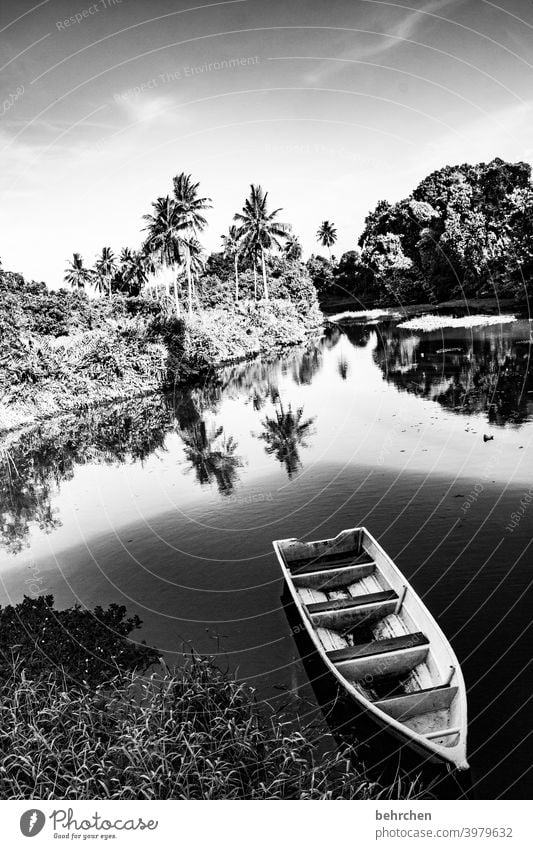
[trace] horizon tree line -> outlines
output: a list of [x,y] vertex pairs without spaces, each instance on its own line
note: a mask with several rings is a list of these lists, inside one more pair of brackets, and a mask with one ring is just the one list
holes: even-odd
[[[84,289],[91,286],[101,295],[111,297],[113,289],[138,294],[143,291],[157,299],[163,297],[160,289],[164,286],[164,296],[169,303],[173,298],[175,314],[180,317],[179,276],[184,275],[187,281],[187,302],[189,316],[193,311],[193,303],[197,296],[196,284],[205,267],[206,258],[199,237],[208,223],[203,213],[212,208],[212,198],[199,196],[199,182],[194,182],[192,175],[182,172],[173,178],[173,194],[159,197],[152,204],[152,212],[144,215],[146,237],[139,250],[123,248],[118,258],[109,246],[104,247],[96,259],[93,268],[85,267],[81,253],[75,253],[64,275],[64,281],[73,288]],[[281,253],[287,260],[300,261],[303,253],[302,247],[290,225],[279,220],[280,207],[269,211],[268,194],[260,185],[251,184],[249,193],[240,212],[236,212],[227,233],[221,237],[223,257],[233,262],[235,281],[235,302],[239,302],[239,266],[244,261],[251,263],[254,277],[254,300],[258,299],[258,275],[262,277],[262,298],[269,300],[267,258],[274,251]],[[336,239],[336,229],[329,221],[323,221],[317,233],[317,240],[330,251]],[[172,295],[170,289],[170,275],[173,288]],[[161,287],[161,275],[164,279]]]

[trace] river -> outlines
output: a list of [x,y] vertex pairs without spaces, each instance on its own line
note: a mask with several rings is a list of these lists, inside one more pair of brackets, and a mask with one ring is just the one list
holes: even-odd
[[16,603],[26,594],[53,593],[58,605],[122,603],[144,620],[140,637],[165,652],[170,662],[178,662],[191,647],[214,655],[272,702],[309,689],[307,677],[280,601],[282,585],[270,541],[291,535],[309,539],[333,536],[343,528],[364,524],[378,538],[419,592],[451,641],[464,670],[469,700],[469,754],[476,797],[530,798],[533,785],[531,757],[532,707],[531,637],[533,504],[532,500],[533,379],[530,368],[531,324],[525,319],[499,326],[424,332],[402,330],[391,317],[378,321],[346,321],[311,343],[268,362],[260,360],[227,368],[200,387],[165,397],[148,398],[46,423],[6,443],[1,478],[0,603]]

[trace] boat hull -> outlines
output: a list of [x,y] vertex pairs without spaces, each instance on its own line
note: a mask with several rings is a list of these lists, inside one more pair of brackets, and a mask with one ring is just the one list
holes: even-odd
[[[365,528],[354,528],[339,534],[336,538],[308,544],[295,540],[278,540],[273,543],[285,580],[286,586],[301,622],[322,662],[357,707],[371,717],[377,727],[384,730],[402,745],[408,747],[429,762],[449,765],[460,770],[469,769],[466,757],[466,740],[467,730],[465,686],[459,664],[447,640],[428,610],[396,566]],[[301,597],[307,592],[320,593],[326,581],[329,587],[339,587],[342,569],[349,579],[358,581],[357,568],[368,574],[368,565],[347,565],[322,567],[318,564],[331,558],[326,552],[333,550],[341,558],[347,548],[344,541],[359,538],[365,553],[373,558],[380,575],[397,595],[397,604],[408,622],[414,622],[422,634],[412,634],[413,645],[404,642],[398,651],[381,654],[379,662],[379,675],[386,678],[392,668],[399,676],[414,668],[429,653],[431,669],[438,685],[425,690],[410,692],[401,698],[370,700],[357,686],[372,677],[377,664],[374,654],[366,657],[355,650],[356,656],[345,659],[343,655],[351,651],[326,651],[319,635],[320,625],[331,612],[322,610],[327,604],[306,604]],[[443,697],[449,700],[448,709],[453,702],[454,726],[440,731],[425,731],[429,738],[415,729],[418,721],[416,711],[411,718],[404,703],[420,702],[419,710],[425,710],[424,717],[428,717],[428,704],[434,708],[435,716],[446,707]],[[390,597],[382,602],[385,616],[390,616]],[[345,616],[348,602],[342,601],[338,613],[339,618]],[[440,681],[447,669],[451,669],[450,680],[446,683]],[[427,648],[416,643],[427,633]],[[356,624],[360,623],[360,609],[356,609]],[[386,640],[370,645],[380,648]],[[361,596],[356,596],[353,604],[360,604]],[[375,614],[369,621],[377,621]],[[310,550],[310,557],[303,557]]]

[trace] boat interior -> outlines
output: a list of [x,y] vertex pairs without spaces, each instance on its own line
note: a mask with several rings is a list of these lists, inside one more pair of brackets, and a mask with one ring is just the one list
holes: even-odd
[[461,733],[459,689],[455,667],[451,666],[446,641],[437,646],[430,633],[435,624],[419,600],[409,603],[410,588],[364,529],[357,529],[349,535],[314,543],[287,541],[282,551],[294,587],[325,653],[336,669],[363,697],[386,714],[433,743],[448,748],[458,745]]

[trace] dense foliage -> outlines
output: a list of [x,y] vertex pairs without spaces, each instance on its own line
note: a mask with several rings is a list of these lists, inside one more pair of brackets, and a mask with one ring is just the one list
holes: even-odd
[[303,341],[309,331],[319,327],[322,321],[314,288],[303,263],[285,258],[268,257],[268,270],[272,300],[268,302],[261,298],[259,276],[249,268],[242,273],[240,302],[235,302],[234,281],[211,273],[202,275],[196,284],[194,309],[185,320],[172,313],[172,299],[114,294],[90,299],[83,290],[50,292],[42,283],[27,282],[19,275],[0,270],[0,430],[50,415],[93,403],[129,397],[187,380],[218,365]]
[[343,256],[338,264],[329,263],[321,257],[313,257],[308,262],[308,268],[322,301],[352,295],[360,304],[435,303],[456,298],[505,296],[523,299],[533,294],[533,189],[530,164],[524,162],[510,163],[495,159],[487,164],[447,166],[432,173],[417,186],[410,196],[395,203],[382,200],[368,216],[358,244],[362,252],[350,251]]
[[496,159],[487,164],[448,166],[432,173],[418,185],[410,197],[393,204],[382,201],[367,218],[360,241],[362,264],[371,271],[376,293],[401,300],[438,301],[453,297],[495,295],[524,296],[531,283],[533,268],[533,195],[530,164],[521,162],[513,164]]

